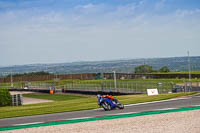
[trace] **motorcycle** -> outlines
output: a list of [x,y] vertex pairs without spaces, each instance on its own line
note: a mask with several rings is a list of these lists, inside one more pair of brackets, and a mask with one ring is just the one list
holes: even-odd
[[98,105],[104,109],[105,111],[109,111],[113,109],[119,108],[120,109],[124,109],[124,105],[120,103],[117,99],[111,96],[107,97],[109,96],[105,96],[97,95],[98,103]]

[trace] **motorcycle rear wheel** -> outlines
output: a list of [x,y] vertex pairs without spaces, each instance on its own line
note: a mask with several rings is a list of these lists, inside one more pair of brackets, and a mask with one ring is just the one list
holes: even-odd
[[124,105],[120,103],[116,105],[118,106],[117,107],[120,109],[124,109]]

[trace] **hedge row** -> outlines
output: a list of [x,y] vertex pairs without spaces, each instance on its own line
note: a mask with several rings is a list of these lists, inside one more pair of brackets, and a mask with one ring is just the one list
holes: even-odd
[[10,94],[8,90],[9,89],[0,88],[0,107],[4,106],[8,106],[12,104],[12,99]]

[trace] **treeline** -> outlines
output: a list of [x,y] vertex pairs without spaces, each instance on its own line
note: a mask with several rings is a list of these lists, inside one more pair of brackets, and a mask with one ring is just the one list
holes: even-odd
[[[42,72],[33,72],[20,74],[13,74],[12,76],[14,77],[27,76],[37,76],[50,75],[54,75],[48,72],[40,71]],[[6,76],[9,77],[12,75],[10,75]]]
[[8,106],[12,104],[12,101],[11,96],[8,90],[8,89],[1,88],[0,91],[0,107],[4,106]]
[[153,73],[160,72],[161,73],[165,73],[170,72],[170,69],[166,66],[163,67],[158,70],[154,70],[152,66],[148,65],[142,65],[135,67],[134,73],[135,72],[137,74]]
[[[158,70],[154,70],[152,66],[148,65],[142,65],[135,67],[134,71],[135,73],[136,74],[141,74],[150,73],[154,73],[158,72],[163,73],[170,72],[170,69],[166,66],[163,67]],[[38,72],[34,72],[19,74],[14,74],[11,76],[16,77],[20,77],[24,76],[28,77],[35,76],[43,76],[54,75],[54,74],[47,72],[42,71]],[[12,75],[7,75],[7,77],[9,77]]]

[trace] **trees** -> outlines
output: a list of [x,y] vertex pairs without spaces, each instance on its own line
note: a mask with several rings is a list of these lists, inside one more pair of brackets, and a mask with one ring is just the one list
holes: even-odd
[[135,68],[135,73],[138,74],[145,73],[143,74],[147,73],[158,72],[164,73],[162,72],[170,72],[170,69],[166,66],[163,67],[158,70],[155,70],[151,67],[153,66],[147,65],[141,65],[136,67]]
[[12,101],[11,96],[8,90],[9,89],[0,88],[0,107],[3,106],[8,106],[12,104]]
[[159,72],[170,72],[170,69],[166,66],[165,66],[161,68],[160,67]]
[[152,66],[146,65],[141,65],[136,67],[135,68],[135,72],[136,74],[143,73],[149,73],[153,72]]
[[[14,74],[12,75],[13,77],[26,76],[35,76],[48,75],[52,75],[52,74],[48,72],[41,71],[39,72],[33,72],[20,74]],[[11,75],[7,75],[7,77],[10,77]]]

